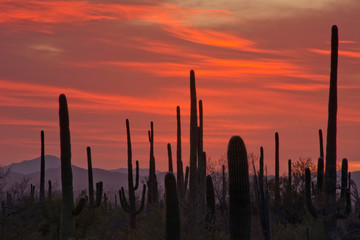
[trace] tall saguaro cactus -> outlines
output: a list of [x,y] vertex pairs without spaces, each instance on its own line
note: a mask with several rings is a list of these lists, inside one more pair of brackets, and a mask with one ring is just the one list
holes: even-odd
[[171,144],[169,143],[167,144],[168,156],[168,168],[169,172],[173,172],[173,168],[172,157]]
[[319,129],[319,141],[320,157],[323,158],[324,158],[324,154],[323,143],[323,136],[322,131],[323,130]]
[[165,191],[166,211],[165,218],[166,226],[166,240],[180,240],[181,238],[181,232],[180,213],[178,196],[175,177],[172,172],[170,172],[165,175]]
[[147,183],[148,187],[148,202],[150,205],[153,204],[157,204],[158,202],[158,195],[157,178],[155,172],[155,166],[154,147],[154,136],[153,123],[151,120],[150,127],[150,131],[149,129],[148,134],[150,145],[150,161],[149,174],[149,178]]
[[91,153],[91,149],[88,145],[87,149],[87,153],[88,171],[88,176],[89,194],[89,198],[90,198],[89,202],[90,206],[99,207],[101,201],[103,189],[103,183],[101,182],[96,183],[96,200],[94,201],[93,179],[92,162]]
[[41,131],[41,163],[40,180],[40,202],[44,202],[43,201],[45,197],[45,162],[44,145],[44,131]]
[[191,102],[190,123],[190,182],[189,186],[190,194],[190,199],[196,200],[193,202],[196,203],[197,201],[198,194],[198,190],[197,186],[198,184],[197,169],[197,155],[198,143],[197,138],[198,134],[197,121],[197,105],[196,96],[195,75],[194,70],[190,70],[190,98]]
[[233,136],[230,140],[228,146],[227,155],[228,161],[229,183],[229,216],[230,236],[230,240],[250,240],[250,195],[249,176],[247,154],[246,148],[244,143],[242,139],[238,136]]
[[186,187],[184,182],[183,167],[182,157],[181,142],[181,125],[180,112],[180,108],[178,105],[176,109],[177,115],[177,184],[179,196],[180,199],[183,199],[185,195],[186,191]]
[[280,200],[280,195],[279,178],[279,135],[277,131],[275,134],[275,205],[279,205],[278,204]]
[[[338,53],[338,29],[336,25],[332,26],[331,43],[331,60],[330,83],[329,95],[328,112],[327,140],[326,147],[326,154],[325,173],[324,182],[322,188],[322,200],[320,206],[316,207],[312,203],[310,192],[310,170],[307,168],[305,172],[306,176],[306,195],[308,208],[311,214],[315,217],[322,217],[323,219],[325,234],[325,238],[328,240],[333,240],[338,239],[336,229],[338,218],[343,218],[347,217],[350,211],[349,203],[350,195],[348,191],[346,193],[346,209],[344,213],[339,206],[343,205],[344,198],[340,198],[338,202],[336,200],[336,150],[337,114],[337,75]],[[344,168],[348,166],[343,164],[342,174],[347,173]],[[342,179],[346,178],[345,175]]]
[[122,186],[121,191],[119,191],[120,198],[120,202],[122,207],[125,212],[129,213],[130,227],[135,229],[136,225],[136,215],[140,214],[143,210],[144,209],[144,205],[146,189],[146,185],[144,183],[143,187],[142,198],[140,208],[136,209],[135,195],[135,191],[138,187],[139,179],[139,164],[137,160],[136,163],[136,180],[135,187],[133,183],[132,164],[132,154],[131,143],[130,130],[129,121],[130,120],[126,119],[127,140],[128,166],[128,186],[129,200],[129,204],[127,201],[125,195],[124,189]]
[[61,161],[61,171],[62,193],[61,219],[60,222],[60,240],[67,240],[72,238],[75,232],[75,221],[74,216],[80,213],[88,198],[82,197],[79,202],[75,209],[74,207],[73,190],[73,182],[71,162],[71,146],[70,139],[69,118],[67,102],[65,95],[61,94],[59,98],[59,112],[60,134]]

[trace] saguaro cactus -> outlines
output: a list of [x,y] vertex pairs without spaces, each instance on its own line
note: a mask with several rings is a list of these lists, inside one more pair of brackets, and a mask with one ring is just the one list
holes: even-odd
[[207,175],[206,178],[206,221],[208,225],[208,228],[211,229],[215,221],[215,197],[213,183],[211,176],[212,175]]
[[90,206],[99,207],[101,202],[102,194],[103,190],[103,186],[102,182],[100,182],[96,183],[96,200],[94,201],[93,182],[92,160],[91,155],[91,149],[88,145],[87,149],[87,153],[88,171],[88,176],[89,194],[89,202]]
[[319,129],[319,141],[320,157],[323,158],[324,158],[324,154],[323,143],[323,136],[322,131],[323,130]]
[[166,240],[181,240],[180,215],[179,202],[178,197],[175,176],[170,172],[165,175],[165,187],[166,209]]
[[[336,148],[337,116],[337,75],[338,53],[338,29],[336,25],[332,26],[331,45],[331,61],[330,84],[328,110],[327,143],[326,144],[326,159],[324,183],[322,187],[322,200],[318,207],[315,207],[312,203],[310,192],[310,170],[307,168],[305,172],[306,176],[306,195],[308,208],[311,214],[315,217],[322,217],[324,222],[325,238],[331,240],[338,239],[336,229],[338,218],[343,218],[347,217],[350,211],[349,205],[350,193],[346,191],[346,208],[345,212],[338,208],[342,205],[344,200],[340,197],[340,202],[336,202]],[[347,173],[348,172],[343,169],[342,174]],[[344,164],[342,168],[345,168]]]
[[[196,96],[195,75],[194,70],[190,70],[190,98],[191,102],[190,123],[190,182],[189,186],[190,194],[190,199],[194,199],[193,203],[197,204],[196,203],[198,199],[198,191],[197,184],[198,186],[197,167],[197,156],[198,142],[197,138],[198,134],[197,123],[197,105]],[[192,206],[195,208],[196,210],[196,206]]]
[[173,172],[173,168],[172,157],[171,144],[169,143],[167,144],[168,156],[168,162],[169,172]]
[[151,120],[150,127],[150,131],[149,129],[148,134],[150,145],[150,161],[149,174],[149,178],[147,183],[148,187],[148,202],[150,205],[153,204],[157,204],[158,202],[158,195],[157,178],[155,172],[155,166],[154,147],[154,136],[153,123]]
[[73,189],[71,161],[71,147],[70,138],[69,119],[67,101],[65,95],[61,94],[59,98],[59,112],[60,134],[61,161],[61,171],[62,193],[61,219],[60,222],[60,240],[67,240],[73,237],[75,230],[75,221],[74,216],[80,213],[87,200],[87,197],[82,197],[78,203],[78,205],[74,209]]
[[250,240],[250,197],[249,193],[250,189],[249,184],[249,178],[247,154],[246,148],[244,143],[242,139],[238,136],[233,136],[230,140],[228,145],[227,156],[228,160],[229,182],[229,216],[230,236],[230,240]]
[[119,192],[120,203],[122,207],[125,212],[129,213],[130,227],[135,229],[136,225],[136,215],[140,214],[143,210],[144,209],[144,205],[146,189],[146,185],[144,183],[143,187],[142,198],[140,207],[136,210],[135,195],[135,191],[138,187],[139,179],[139,164],[137,160],[136,163],[136,180],[135,187],[133,183],[132,164],[132,156],[131,141],[130,132],[129,121],[127,118],[126,121],[127,137],[128,159],[128,186],[129,200],[129,204],[127,201],[125,195],[124,189],[123,186]]
[[275,134],[275,204],[277,207],[280,200],[280,195],[279,178],[279,135],[277,131]]
[[180,108],[178,105],[176,109],[177,115],[177,184],[179,196],[180,199],[183,199],[185,197],[186,191],[186,186],[184,181],[183,168],[181,144],[181,127],[180,112]]
[[41,131],[41,164],[40,169],[41,167],[40,176],[40,202],[44,202],[43,201],[45,197],[45,162],[44,145],[44,131]]

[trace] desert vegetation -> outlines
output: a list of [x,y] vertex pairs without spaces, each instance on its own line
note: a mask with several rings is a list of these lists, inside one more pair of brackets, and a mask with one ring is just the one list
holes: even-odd
[[264,163],[264,148],[260,147],[259,155],[247,153],[245,141],[239,136],[231,137],[228,144],[227,156],[214,163],[209,163],[203,147],[203,102],[196,98],[195,72],[190,70],[190,94],[191,98],[190,133],[190,157],[189,166],[185,166],[182,155],[180,106],[176,107],[177,126],[176,167],[173,167],[171,147],[168,143],[169,172],[165,176],[165,195],[159,192],[155,166],[153,121],[151,122],[148,136],[150,145],[149,166],[149,175],[146,183],[141,187],[139,181],[139,161],[135,162],[136,175],[134,180],[131,141],[130,120],[126,119],[128,167],[128,185],[119,189],[114,202],[110,201],[106,195],[102,181],[98,182],[94,193],[91,148],[87,147],[88,173],[89,188],[74,197],[71,158],[71,144],[67,98],[63,93],[59,97],[59,116],[61,151],[61,191],[53,191],[49,180],[46,194],[45,180],[44,131],[41,132],[41,172],[39,196],[36,195],[35,186],[25,180],[12,189],[5,188],[8,171],[0,168],[1,213],[0,218],[0,239],[161,239],[174,240],[229,239],[233,240],[260,239],[310,239],[315,240],[360,239],[359,202],[356,187],[349,174],[347,158],[342,160],[341,179],[337,181],[336,137],[337,129],[337,73],[338,51],[338,29],[333,25],[331,41],[331,64],[327,136],[325,152],[323,148],[322,130],[319,130],[319,158],[316,164],[310,159],[288,160],[288,175],[280,177],[279,162],[279,148],[280,134],[275,132],[275,178],[268,177]]

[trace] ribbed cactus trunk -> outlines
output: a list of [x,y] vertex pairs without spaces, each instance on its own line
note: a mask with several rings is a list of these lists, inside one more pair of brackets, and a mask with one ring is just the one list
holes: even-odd
[[181,125],[180,112],[180,108],[178,105],[176,109],[177,115],[177,184],[179,196],[180,199],[183,199],[185,195],[186,190],[184,182],[183,167],[182,157],[181,140]]
[[[338,30],[336,26],[332,26],[331,47],[331,61],[330,84],[328,110],[327,142],[326,147],[325,181],[323,192],[325,193],[325,197],[326,205],[334,207],[336,202],[336,158],[337,146],[336,142],[337,134],[337,76],[338,54]],[[326,239],[333,239],[335,235],[336,225],[336,218],[332,213],[324,222],[325,229]],[[333,209],[333,211],[337,209]]]
[[88,145],[87,149],[87,153],[88,171],[88,179],[89,197],[89,202],[90,206],[93,206],[94,204],[94,198],[93,181],[92,163],[91,158],[91,149]]
[[148,131],[148,135],[150,144],[150,162],[149,171],[148,188],[148,202],[151,207],[151,204],[157,204],[158,202],[158,197],[157,178],[155,172],[155,166],[154,147],[154,136],[153,123],[151,120],[150,127],[150,131]]
[[128,185],[130,213],[130,226],[133,228],[137,227],[136,226],[136,212],[135,199],[135,195],[133,183],[132,164],[132,155],[131,142],[130,131],[129,122],[127,118],[126,121],[127,138],[128,166]]
[[197,138],[198,134],[197,123],[197,103],[196,96],[195,75],[194,70],[190,70],[190,95],[191,105],[190,110],[191,108],[190,117],[190,182],[189,186],[190,194],[190,199],[192,199],[193,206],[194,210],[197,208],[196,204],[198,200],[198,189],[197,185],[198,181],[197,174],[197,157],[198,143]]
[[41,163],[40,180],[40,202],[42,203],[44,201],[45,197],[45,159],[44,142],[44,131],[41,131]]
[[75,230],[75,220],[73,217],[72,212],[74,208],[73,190],[73,186],[72,181],[73,180],[71,164],[71,147],[70,138],[69,119],[67,101],[65,95],[61,94],[59,98],[59,102],[60,106],[59,110],[60,132],[61,163],[61,171],[62,193],[62,205],[61,209],[60,232],[60,240],[67,240],[73,237]]
[[238,136],[233,136],[230,140],[228,146],[227,155],[228,161],[229,183],[229,216],[230,236],[230,240],[250,240],[250,195],[248,164],[246,147],[242,139]]
[[322,131],[323,130],[319,129],[319,143],[320,153],[320,157],[324,159],[324,155],[323,140],[323,136]]
[[181,238],[181,232],[180,213],[178,196],[175,177],[172,173],[167,173],[165,176],[165,189],[166,211],[166,220],[165,218],[166,226],[166,240],[180,240]]
[[168,156],[168,170],[169,172],[173,172],[173,169],[172,156],[171,144],[169,143],[167,144]]
[[280,206],[278,205],[280,201],[280,195],[279,178],[279,135],[277,131],[275,134],[275,205],[276,207]]

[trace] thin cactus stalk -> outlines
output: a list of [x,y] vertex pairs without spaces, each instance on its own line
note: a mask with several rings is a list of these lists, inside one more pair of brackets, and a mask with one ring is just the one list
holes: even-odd
[[248,166],[247,153],[245,145],[242,139],[238,136],[233,136],[230,140],[228,146],[227,154],[228,162],[229,184],[229,218],[230,236],[230,240],[250,240],[250,198],[249,173]]
[[259,166],[259,181],[263,182],[261,181],[263,181],[264,171],[264,157],[263,148],[261,145],[260,150]]
[[320,156],[318,160],[317,173],[317,193],[319,196],[317,197],[320,197],[323,187],[323,183],[324,169],[324,159],[321,157]]
[[44,202],[43,201],[45,198],[45,162],[44,139],[44,131],[41,131],[41,164],[40,169],[41,167],[40,176],[40,202]]
[[289,159],[288,162],[288,185],[290,190],[291,190],[292,182],[292,172],[291,159]]
[[169,143],[167,144],[168,158],[168,168],[169,172],[173,172],[173,168],[172,157],[171,144]]
[[74,216],[80,213],[84,205],[83,203],[87,201],[86,197],[82,197],[80,202],[79,200],[78,205],[75,209],[74,207],[73,190],[73,181],[71,163],[71,147],[70,138],[69,119],[67,101],[65,95],[61,94],[59,98],[59,112],[60,134],[61,161],[61,171],[62,193],[61,220],[60,218],[60,240],[67,240],[73,237],[75,232],[75,221]]
[[275,205],[279,205],[278,204],[280,200],[280,194],[279,177],[279,135],[277,131],[275,134]]
[[91,149],[88,145],[87,149],[87,153],[88,171],[88,179],[89,197],[89,202],[90,206],[93,206],[94,204],[94,197],[93,180],[92,164],[91,157]]
[[324,159],[324,155],[323,140],[323,136],[322,131],[323,130],[319,129],[319,143],[320,147],[319,145],[320,149],[320,157]]
[[145,196],[146,190],[146,186],[144,183],[143,187],[142,198],[140,208],[136,209],[135,195],[135,191],[138,187],[139,177],[138,178],[139,172],[139,164],[137,160],[136,163],[136,180],[135,187],[133,182],[132,165],[132,156],[131,141],[129,121],[130,120],[126,119],[127,140],[128,166],[128,185],[129,203],[127,202],[124,191],[124,188],[121,188],[121,191],[119,191],[120,197],[120,202],[122,207],[125,212],[129,213],[129,217],[130,225],[131,228],[136,228],[136,215],[140,214],[142,211],[144,207]]
[[102,181],[98,182],[96,184],[96,198],[93,205],[95,208],[100,206],[102,197],[103,189],[103,185]]
[[198,143],[197,138],[198,134],[197,121],[197,103],[196,96],[195,75],[194,70],[190,70],[190,95],[191,105],[190,110],[191,108],[190,117],[190,182],[189,186],[190,194],[190,199],[193,199],[192,204],[193,202],[193,208],[196,209],[196,205],[198,197],[198,190],[197,186],[198,181],[197,174],[197,157]]
[[213,182],[211,176],[212,175],[207,175],[206,178],[206,222],[208,226],[207,228],[210,230],[212,229],[215,222],[215,198]]
[[165,196],[166,204],[165,202],[166,207],[165,220],[166,224],[165,225],[166,229],[165,232],[166,240],[180,240],[181,238],[181,230],[180,215],[179,202],[177,190],[175,176],[170,172],[165,175]]
[[227,184],[225,172],[225,165],[223,165],[222,168],[222,190],[221,205],[221,209],[223,212],[226,208],[226,200],[227,188]]
[[181,141],[181,125],[180,112],[180,108],[178,105],[176,109],[177,115],[177,184],[179,196],[180,199],[183,200],[185,196],[186,189],[184,181],[183,166],[182,158]]
[[150,127],[150,131],[148,131],[148,134],[150,146],[150,157],[149,178],[147,183],[148,187],[148,201],[150,207],[153,204],[158,204],[158,195],[157,178],[155,172],[155,166],[154,147],[154,136],[153,123],[151,120]]
[[52,198],[52,183],[50,179],[48,182],[48,198],[51,202]]

